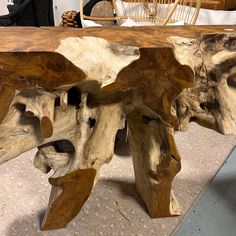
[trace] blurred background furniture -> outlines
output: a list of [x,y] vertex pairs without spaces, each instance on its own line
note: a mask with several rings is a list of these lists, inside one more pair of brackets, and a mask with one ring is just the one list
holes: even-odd
[[[53,17],[56,26],[61,25],[62,23],[61,18],[64,12],[69,11],[74,11],[77,13],[65,16],[66,19],[63,24],[66,26],[67,19],[68,21],[68,26],[73,27],[81,27],[79,14],[80,8],[80,0],[66,0],[68,1],[60,0],[41,0],[43,1],[30,0],[30,2],[33,2],[38,5],[41,5],[40,10],[38,6],[37,7],[38,10],[33,13],[39,15],[44,12],[50,16],[48,17],[40,18],[49,22],[51,22],[46,24],[45,23],[39,23],[35,22],[35,20],[31,18],[31,25],[38,25],[53,25]],[[236,0],[202,0],[200,13],[198,19],[203,18],[201,13],[202,9],[220,10],[232,10],[236,10]],[[6,25],[6,22],[9,26],[10,17],[9,13],[12,17],[12,10],[19,7],[19,3],[22,4],[23,2],[27,3],[27,0],[1,0],[0,9],[0,17],[1,25]],[[32,16],[32,5],[23,9],[21,16],[26,19]],[[88,10],[92,5],[92,9],[94,2],[98,2],[100,0],[83,0],[84,4]],[[224,21],[220,24],[227,24],[227,16],[225,16]],[[12,25],[22,25],[22,22],[17,22]],[[218,16],[216,17],[214,16],[217,22],[221,22],[223,20],[218,20]],[[210,24],[215,21],[212,19],[208,22]],[[29,20],[27,20],[27,24],[30,24]],[[92,13],[90,8],[89,15]],[[74,20],[78,21],[72,24]],[[230,11],[229,14],[232,15],[232,12]],[[196,24],[198,24],[198,20],[197,20]],[[51,6],[48,5],[50,2]],[[11,6],[14,4],[16,6]],[[75,18],[75,14],[77,17]],[[94,13],[91,14],[94,15]],[[204,15],[205,18],[205,12]],[[227,13],[224,14],[227,15]]]
[[202,0],[202,3],[201,8],[205,8],[215,10],[226,10],[235,9],[236,11],[236,1],[234,0]]
[[[157,25],[178,24],[185,25],[183,24],[193,25],[195,24],[198,16],[201,4],[201,0],[113,0],[109,2],[114,13],[114,17],[106,17],[102,15],[85,15],[83,6],[84,6],[83,0],[80,0],[80,15],[81,21],[86,28],[85,20],[90,20],[94,21],[99,20],[100,22],[105,21],[105,22],[115,20],[118,25],[123,25],[125,22],[125,26],[150,26]],[[101,4],[101,1],[94,6],[95,9],[97,4]],[[126,25],[128,19],[129,25]],[[103,2],[107,4],[106,0]]]
[[[4,9],[2,4],[2,6],[1,6],[0,25],[1,26],[53,26],[54,24],[53,13],[53,0],[39,0],[41,1],[35,0],[12,0],[5,3]],[[5,12],[4,10],[5,7]]]

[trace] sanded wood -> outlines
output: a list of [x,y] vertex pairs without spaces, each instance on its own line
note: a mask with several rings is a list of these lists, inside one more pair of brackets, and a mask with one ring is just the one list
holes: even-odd
[[171,193],[171,185],[174,178],[181,168],[180,160],[180,156],[175,145],[173,134],[173,130],[166,126],[159,118],[154,118],[150,112],[144,109],[134,111],[128,115],[129,135],[130,144],[134,167],[135,175],[136,189],[146,205],[150,216],[153,217],[166,217],[181,214],[181,209],[173,193]]
[[178,129],[183,131],[187,129],[190,121],[194,121],[205,127],[213,129],[222,134],[232,134],[236,133],[236,86],[235,82],[236,66],[236,34],[212,34],[210,35],[204,35],[200,40],[190,39],[185,39],[177,37],[172,37],[172,41],[174,45],[176,54],[178,54],[179,61],[192,67],[195,72],[195,86],[189,90],[184,90],[175,102],[176,113],[180,120],[180,125]]
[[235,84],[236,66],[236,26],[198,26],[176,27],[93,28],[87,29],[51,28],[0,28],[0,165],[24,152],[37,147],[38,151],[35,156],[34,166],[46,174],[52,169],[54,172],[50,180],[52,187],[48,208],[41,228],[47,230],[65,227],[81,209],[98,177],[101,166],[110,162],[113,155],[116,133],[128,123],[128,135],[134,166],[137,191],[143,200],[151,217],[162,217],[180,215],[181,209],[171,189],[173,180],[181,168],[180,157],[174,141],[174,130],[187,131],[190,122],[194,121],[205,127],[213,129],[223,134],[236,133],[236,88]]
[[62,193],[53,201],[52,205],[49,205],[48,212],[46,215],[42,225],[42,230],[48,230],[53,229],[64,228],[79,212],[85,202],[89,196],[93,186],[96,173],[95,169],[87,169],[83,170],[77,170],[66,175],[61,177],[55,178],[50,178],[49,181],[51,185],[62,189]]

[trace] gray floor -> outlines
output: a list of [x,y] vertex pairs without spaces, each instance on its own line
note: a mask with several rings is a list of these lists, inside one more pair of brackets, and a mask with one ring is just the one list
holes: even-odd
[[0,236],[11,236],[15,235],[24,236],[46,235],[65,236],[71,236],[75,235],[79,236],[102,235],[109,236],[113,235],[138,236],[157,236],[170,235],[181,220],[184,215],[207,184],[213,177],[236,144],[236,136],[223,136],[213,131],[202,128],[195,124],[192,124],[188,132],[176,134],[176,141],[182,156],[182,169],[174,181],[174,190],[179,201],[183,209],[183,215],[179,217],[160,219],[150,219],[142,203],[135,191],[133,170],[131,158],[127,153],[127,149],[125,143],[119,143],[117,150],[118,155],[115,155],[111,163],[102,169],[101,177],[93,191],[91,196],[78,216],[70,223],[66,229],[47,232],[40,232],[39,227],[39,223],[43,213],[47,206],[50,190],[50,186],[47,179],[51,174],[45,175],[33,167],[32,162],[35,150],[26,153],[0,166]]
[[198,236],[235,236],[236,234],[236,168],[236,147],[212,181],[208,186],[206,190],[202,193],[200,198],[197,202],[191,209],[185,218],[183,222],[178,228],[174,236],[181,236],[185,235]]

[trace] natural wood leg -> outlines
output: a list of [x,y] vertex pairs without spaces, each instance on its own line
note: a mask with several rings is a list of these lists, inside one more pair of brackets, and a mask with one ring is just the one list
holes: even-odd
[[[48,207],[42,226],[42,230],[62,228],[78,213],[88,197],[97,178],[102,165],[109,162],[112,158],[116,133],[122,127],[127,116],[129,136],[133,158],[137,190],[147,207],[151,217],[179,215],[180,211],[178,203],[171,191],[172,180],[180,170],[180,157],[176,148],[173,136],[173,130],[187,130],[190,121],[195,121],[204,126],[224,134],[236,132],[236,87],[235,76],[236,72],[235,33],[226,33],[224,27],[210,28],[170,28],[160,29],[151,28],[106,30],[95,29],[78,31],[55,29],[46,30],[28,29],[3,29],[0,60],[0,165],[5,162],[32,148],[39,147],[34,162],[35,166],[46,173],[52,168],[55,172],[50,179],[52,190]],[[13,33],[20,39],[16,47],[14,40],[9,40],[8,34]],[[63,147],[58,152],[57,145],[68,142],[72,149]],[[183,37],[194,37],[190,38],[169,37],[179,35],[180,31]],[[199,38],[203,31],[210,34]],[[218,35],[219,30],[224,32]]]
[[[54,101],[56,97],[60,97],[60,106],[63,100],[64,107],[58,106],[54,109],[53,124],[53,131],[49,138],[42,137],[42,124],[40,123],[41,103],[44,94],[39,91],[28,90],[17,94],[13,104],[16,104],[10,108],[0,127],[0,137],[1,147],[0,154],[2,163],[22,153],[35,147],[39,149],[35,157],[34,162],[35,167],[46,173],[53,169],[55,172],[49,180],[52,186],[51,195],[49,201],[48,208],[41,227],[44,230],[63,228],[77,215],[90,194],[102,165],[109,162],[113,155],[114,146],[116,134],[118,130],[123,128],[125,124],[125,116],[122,103],[102,104],[95,107],[89,107],[87,104],[87,92],[81,92],[79,108],[71,106],[71,104],[67,105],[67,94],[62,94],[65,99],[61,99],[61,93],[56,92],[48,95],[48,100],[47,104],[51,104],[51,100]],[[14,148],[17,144],[18,148]]]
[[145,108],[133,112],[128,116],[129,138],[134,167],[136,187],[139,194],[146,205],[149,213],[151,217],[164,217],[176,215],[180,215],[180,208],[178,202],[171,191],[172,182],[175,176],[180,170],[181,166],[180,161],[180,157],[176,148],[173,136],[173,130],[170,128],[159,119],[153,118]]
[[[0,87],[0,102],[1,100],[0,107],[0,125],[2,121],[8,112],[9,111],[9,107],[12,101],[13,100],[15,95],[15,91],[12,89],[8,87]],[[2,102],[3,101],[5,102]]]
[[[52,184],[52,188],[48,208],[42,223],[42,229],[47,230],[63,228],[79,213],[82,207],[89,196],[98,176],[101,166],[105,163],[109,163],[113,155],[114,146],[116,134],[119,129],[123,128],[125,121],[123,114],[122,108],[120,104],[102,106],[94,121],[90,121],[90,125],[93,130],[91,135],[86,135],[78,140],[74,140],[75,154],[74,153],[75,158],[69,169],[77,169],[61,177],[60,171],[69,163],[66,153],[57,153],[55,149],[50,146],[43,147],[36,156],[35,164],[42,170],[47,170],[45,164],[50,166],[56,171],[55,175],[60,177],[53,177],[48,180]],[[84,113],[88,115],[92,113],[83,104]],[[42,154],[44,154],[45,161],[42,163]],[[83,117],[83,121],[88,121],[84,115]],[[61,158],[61,162],[57,161]]]
[[[85,169],[83,170],[77,170],[64,176],[56,178],[50,178],[49,181],[53,187],[51,192],[50,201],[51,203],[48,208],[41,228],[43,230],[57,229],[61,228],[65,228],[68,223],[79,213],[83,205],[90,195],[94,183],[94,179],[96,174],[96,170],[92,169]],[[58,196],[58,189],[61,192]]]

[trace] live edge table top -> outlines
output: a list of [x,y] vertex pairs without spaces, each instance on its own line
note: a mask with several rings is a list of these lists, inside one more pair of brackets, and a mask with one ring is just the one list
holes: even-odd
[[61,39],[68,37],[74,37],[91,36],[104,38],[110,42],[141,47],[172,47],[171,43],[168,42],[167,38],[173,35],[190,38],[199,38],[202,34],[219,33],[225,33],[236,32],[236,25],[225,25],[223,26],[174,26],[152,27],[104,27],[80,29],[61,27],[42,27],[38,28],[30,27],[0,27],[0,52],[48,51],[54,51],[58,46]]

